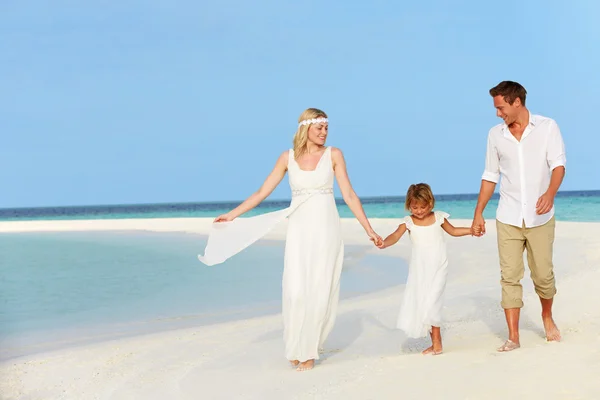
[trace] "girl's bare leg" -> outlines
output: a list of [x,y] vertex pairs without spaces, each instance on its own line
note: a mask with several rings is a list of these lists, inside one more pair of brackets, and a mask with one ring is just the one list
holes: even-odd
[[441,354],[443,351],[442,341],[440,327],[433,326],[430,332],[430,336],[432,341],[432,346],[426,349],[421,353],[424,355],[429,355],[427,354],[437,355]]

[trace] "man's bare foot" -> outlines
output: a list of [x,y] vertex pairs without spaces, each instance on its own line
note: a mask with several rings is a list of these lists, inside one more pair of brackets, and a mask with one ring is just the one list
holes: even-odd
[[520,348],[520,343],[512,341],[513,340],[508,339],[503,345],[498,348],[497,349],[498,352],[507,352]]
[[558,342],[561,340],[561,336],[560,332],[555,323],[553,320],[552,316],[548,316],[546,317],[542,316],[545,331],[546,335],[546,340],[549,342],[555,341]]
[[314,360],[307,360],[307,361],[300,363],[298,367],[297,366],[297,371],[305,371],[313,369],[314,365]]
[[297,360],[291,360],[289,361],[290,363],[293,367],[297,367],[299,363],[299,361]]

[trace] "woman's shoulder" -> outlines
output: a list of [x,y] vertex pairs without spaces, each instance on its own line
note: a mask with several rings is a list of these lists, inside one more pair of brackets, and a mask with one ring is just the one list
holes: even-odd
[[336,161],[337,160],[343,160],[344,156],[342,150],[339,148],[331,146],[329,146],[329,149],[331,153],[331,156],[332,160]]
[[290,160],[293,159],[293,149],[289,149],[285,151],[284,151],[279,155],[277,160],[277,164],[282,164],[287,166]]

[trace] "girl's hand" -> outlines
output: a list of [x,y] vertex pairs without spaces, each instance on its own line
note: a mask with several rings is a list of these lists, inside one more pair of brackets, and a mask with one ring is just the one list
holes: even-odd
[[481,236],[481,227],[479,226],[472,226],[471,229],[471,235],[474,236]]
[[235,218],[233,217],[228,213],[221,215],[214,219],[216,220],[212,221],[215,223],[222,222],[229,222],[234,220]]

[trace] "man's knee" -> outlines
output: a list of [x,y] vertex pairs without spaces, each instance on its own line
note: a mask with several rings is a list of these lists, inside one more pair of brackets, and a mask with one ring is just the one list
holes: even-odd
[[533,279],[536,292],[540,298],[546,299],[550,299],[554,297],[557,291],[556,288],[554,275],[551,269],[549,271],[541,276],[538,276]]
[[522,285],[519,283],[509,283],[502,281],[502,294],[501,307],[504,309],[521,308],[523,307],[523,303],[522,299],[523,295]]

